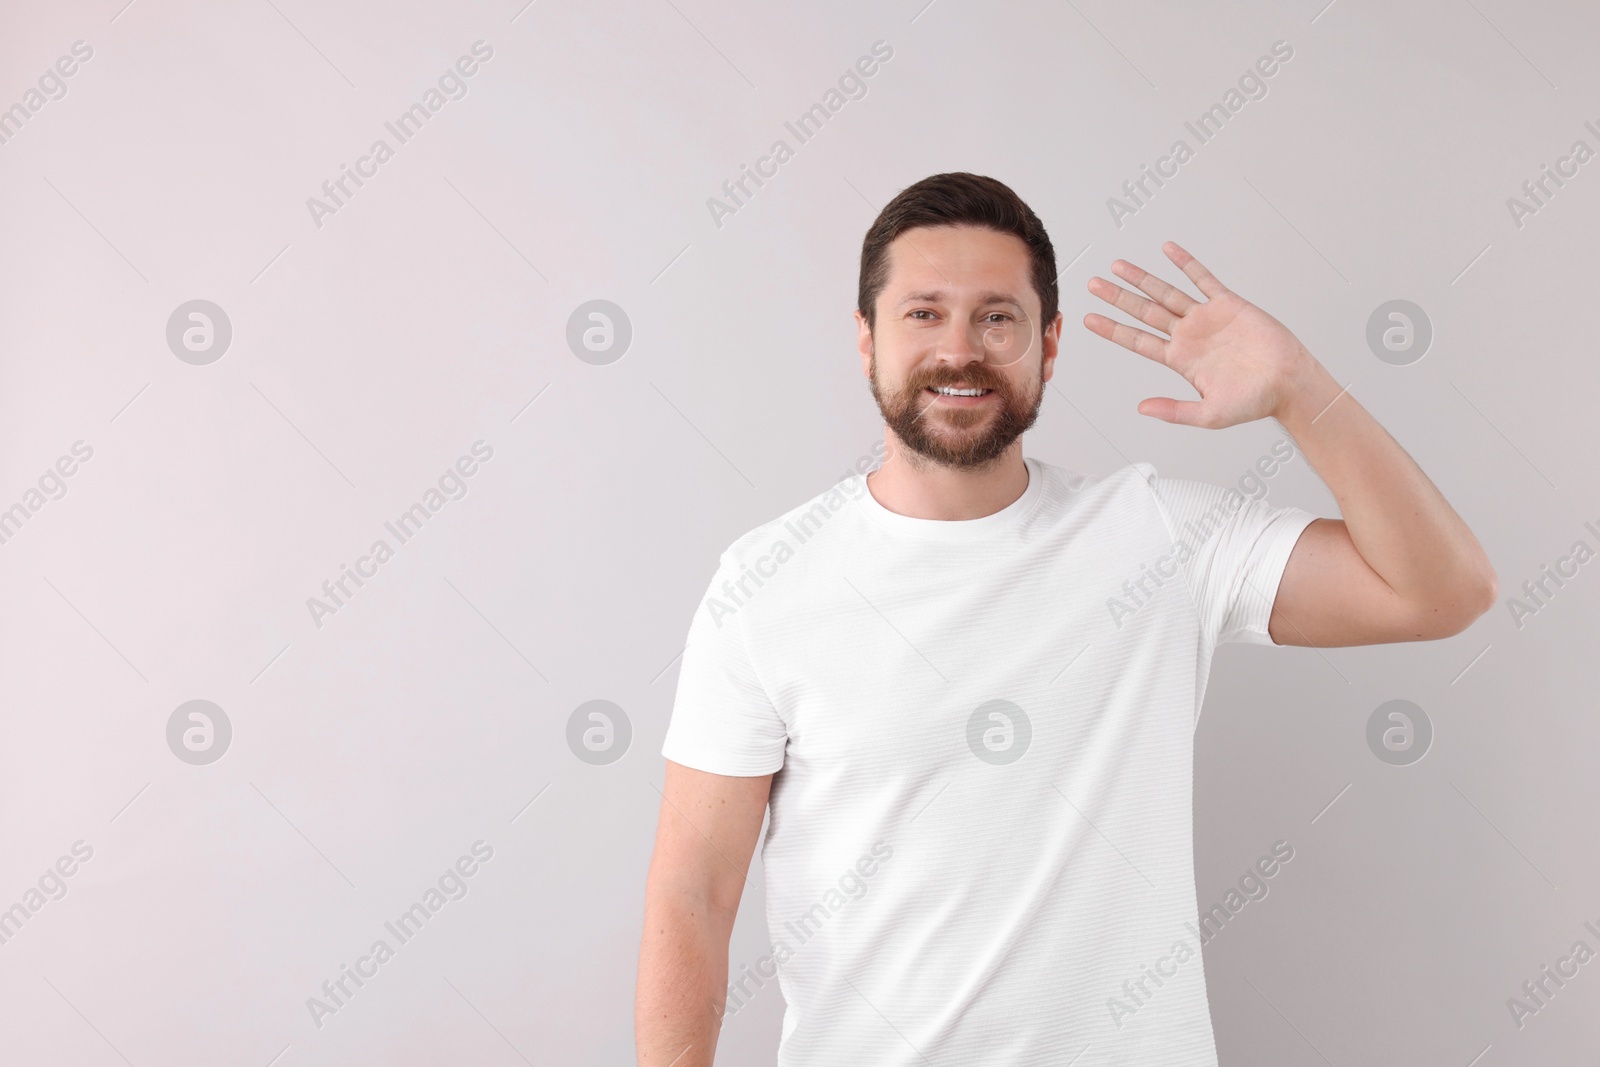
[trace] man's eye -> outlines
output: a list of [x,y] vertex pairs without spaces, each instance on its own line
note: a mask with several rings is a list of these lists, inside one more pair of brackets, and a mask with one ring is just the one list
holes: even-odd
[[1002,319],[1006,320],[1010,320],[1011,316],[1005,313],[995,312],[997,313],[991,313],[990,317],[998,316]]
[[925,309],[917,309],[909,314],[914,318],[920,315],[932,315],[932,312]]

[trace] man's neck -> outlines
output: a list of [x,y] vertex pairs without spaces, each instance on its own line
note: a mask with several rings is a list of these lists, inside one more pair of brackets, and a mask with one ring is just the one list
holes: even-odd
[[968,520],[996,513],[1022,497],[1030,478],[1023,456],[1020,437],[993,464],[980,469],[949,468],[919,456],[909,461],[907,448],[886,431],[887,445],[885,462],[868,476],[867,485],[875,500],[889,511],[915,518],[942,520]]

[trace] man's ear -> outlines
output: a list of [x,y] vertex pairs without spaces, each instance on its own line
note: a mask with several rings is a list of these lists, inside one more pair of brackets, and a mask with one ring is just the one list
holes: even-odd
[[863,376],[871,380],[871,364],[873,352],[873,341],[871,329],[865,317],[860,311],[856,310],[854,314],[858,329],[858,351],[860,356]]
[[1041,380],[1048,383],[1053,375],[1055,361],[1058,354],[1060,333],[1063,320],[1062,314],[1058,311],[1050,325],[1046,329],[1041,338]]

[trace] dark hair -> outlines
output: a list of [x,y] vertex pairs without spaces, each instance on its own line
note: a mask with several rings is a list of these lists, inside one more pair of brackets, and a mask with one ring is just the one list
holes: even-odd
[[862,248],[858,294],[858,309],[871,327],[875,327],[875,302],[888,281],[888,246],[903,232],[916,227],[954,225],[974,225],[1017,236],[1028,245],[1032,269],[1032,285],[1041,302],[1043,319],[1038,328],[1043,331],[1058,313],[1059,298],[1053,246],[1038,215],[1010,188],[994,178],[963,172],[949,172],[926,177],[901,191],[882,209],[865,236]]

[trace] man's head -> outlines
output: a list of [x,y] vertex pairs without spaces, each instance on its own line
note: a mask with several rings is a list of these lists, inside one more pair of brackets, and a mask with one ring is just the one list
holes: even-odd
[[[1054,250],[1039,218],[1011,189],[995,179],[967,173],[934,174],[901,191],[882,211],[864,238],[856,316],[863,369],[888,427],[912,455],[949,468],[980,469],[994,464],[1035,421],[1057,352],[1060,322]],[[939,388],[984,389],[979,397],[951,396]]]

